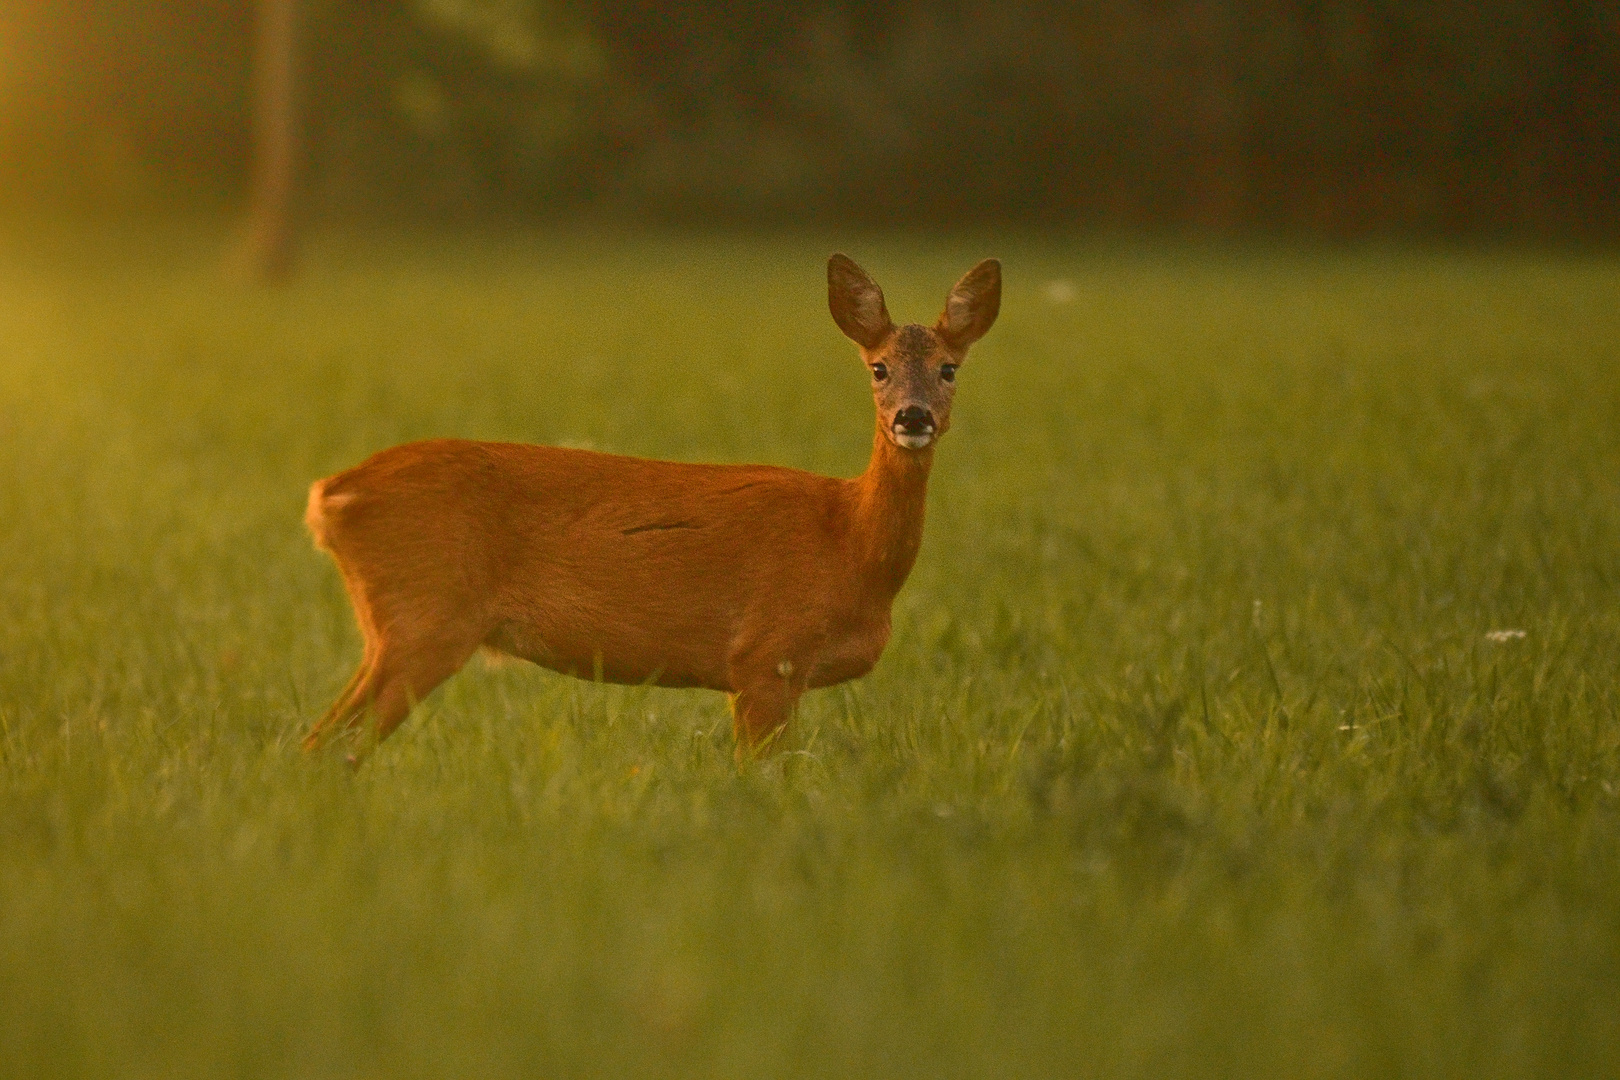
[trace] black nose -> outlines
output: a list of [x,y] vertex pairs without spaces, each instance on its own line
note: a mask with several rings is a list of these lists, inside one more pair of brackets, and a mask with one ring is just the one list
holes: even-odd
[[930,411],[920,406],[913,405],[901,409],[894,418],[894,427],[905,434],[931,434],[935,428],[935,421]]

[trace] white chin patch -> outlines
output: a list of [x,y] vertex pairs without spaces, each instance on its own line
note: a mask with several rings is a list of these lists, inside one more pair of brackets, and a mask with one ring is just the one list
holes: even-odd
[[929,445],[934,439],[933,433],[919,434],[909,434],[896,431],[894,437],[897,444],[907,449],[920,449]]

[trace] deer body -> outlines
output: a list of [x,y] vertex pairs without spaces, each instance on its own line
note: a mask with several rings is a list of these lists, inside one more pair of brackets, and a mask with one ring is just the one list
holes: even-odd
[[[765,744],[786,723],[802,691],[857,678],[875,665],[889,637],[891,604],[919,554],[934,438],[948,426],[948,395],[929,412],[927,439],[906,404],[880,411],[871,462],[861,477],[840,480],[788,468],[671,463],[573,449],[445,439],[396,446],[311,487],[306,520],[319,546],[330,553],[342,573],[365,643],[365,654],[349,685],[304,742],[311,749],[372,715],[376,738],[385,738],[419,700],[484,647],[558,671],[612,682],[721,690],[731,695],[740,758]],[[832,311],[848,334],[850,315],[879,385],[898,361],[953,370],[966,344],[952,350],[949,334],[890,324],[879,291],[854,264],[835,256],[829,270]],[[992,301],[999,304],[999,268],[987,262],[963,279],[952,297],[987,266],[994,272]],[[853,283],[841,292],[840,272]]]

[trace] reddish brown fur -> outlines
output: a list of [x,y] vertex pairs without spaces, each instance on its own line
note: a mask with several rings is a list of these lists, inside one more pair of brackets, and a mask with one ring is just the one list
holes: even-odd
[[[879,425],[867,472],[846,481],[779,467],[679,464],[543,446],[436,440],[394,447],[311,487],[306,519],[318,546],[332,555],[344,579],[365,643],[363,659],[348,686],[304,740],[307,750],[359,725],[369,709],[378,741],[388,735],[419,701],[484,646],[566,673],[618,682],[716,689],[731,695],[740,758],[768,744],[789,718],[802,691],[859,677],[874,666],[889,637],[891,603],[918,556],[933,445],[907,450],[893,438],[895,414],[909,402],[933,409],[941,433],[948,424],[950,388],[938,378],[993,321],[999,301],[999,266],[987,260],[961,280],[923,349],[913,331],[902,356],[876,285],[848,260],[836,255],[829,267],[830,303],[841,326],[861,343],[867,364],[887,363],[897,374],[875,387]],[[975,318],[951,320],[965,302]]]

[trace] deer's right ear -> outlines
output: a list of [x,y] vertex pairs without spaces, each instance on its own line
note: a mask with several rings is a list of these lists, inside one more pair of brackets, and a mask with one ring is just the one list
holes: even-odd
[[893,329],[881,289],[863,269],[845,255],[839,253],[831,256],[828,265],[828,295],[831,314],[843,333],[858,344],[869,349],[878,346]]

